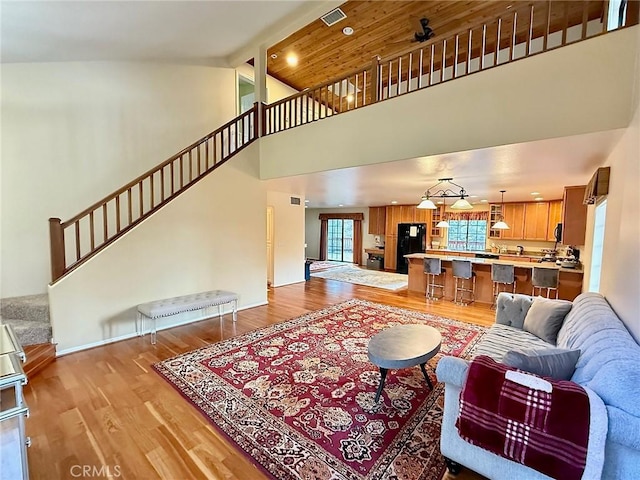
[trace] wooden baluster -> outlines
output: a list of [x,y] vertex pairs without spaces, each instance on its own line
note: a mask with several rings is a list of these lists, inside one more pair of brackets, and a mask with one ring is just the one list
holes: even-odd
[[516,44],[517,30],[516,32],[517,24],[517,11],[513,11],[513,24],[512,33],[511,48],[511,52],[510,59],[512,62],[515,58],[515,50]]
[[367,105],[366,99],[367,99],[367,70],[363,71],[363,87],[362,102],[362,106]]
[[[105,202],[102,207],[103,225],[103,241],[107,243],[108,237],[108,216],[107,205]],[[142,215],[142,199],[141,201],[141,217]]]
[[201,149],[199,144],[196,148],[197,150],[197,160],[198,166],[197,171],[198,177],[201,176],[202,171],[201,168]]
[[433,85],[434,64],[435,48],[435,44],[432,44],[431,47],[430,58],[430,62],[429,85]]
[[525,47],[525,56],[529,56],[531,50],[533,39],[533,35],[534,13],[534,5],[531,5],[530,10],[529,24],[528,35],[527,41]]
[[165,198],[165,186],[164,171],[164,167],[160,169],[161,191],[161,202],[164,202]]
[[205,171],[208,171],[209,169],[209,138],[207,138],[205,142]]
[[80,260],[80,235],[79,224],[79,220],[78,220],[74,222],[75,240],[76,261]]
[[150,209],[153,209],[155,205],[154,198],[154,176],[152,173],[149,178],[150,178],[150,191],[149,195],[150,199]]
[[494,65],[499,65],[499,57],[500,45],[501,35],[502,19],[498,18],[497,32],[497,36],[495,50],[495,60]]
[[180,189],[182,189],[184,185],[184,159],[183,161],[184,156],[182,155],[181,154],[179,163],[180,173]]
[[386,99],[391,98],[392,75],[392,61],[389,61],[387,69],[388,71],[387,93]]
[[397,79],[397,83],[396,96],[400,96],[400,91],[402,72],[401,74],[402,68],[402,57],[398,57],[398,62]]
[[130,188],[127,190],[128,194],[128,225],[131,225],[133,221],[132,218],[132,189]]
[[454,55],[453,74],[453,79],[457,78],[458,59],[459,49],[459,36],[457,33],[455,37]]
[[543,39],[543,47],[542,52],[547,51],[548,47],[548,38],[550,33],[551,17],[551,2],[550,0],[546,2],[547,15],[547,19]]
[[411,86],[411,79],[413,59],[413,55],[411,52],[409,55],[408,61],[408,65],[407,86],[407,92],[408,92],[412,91]]
[[468,50],[465,74],[467,74],[471,73],[472,49],[473,44],[472,41],[472,35],[473,31],[471,28],[468,33]]
[[217,152],[217,135],[219,134],[215,134],[213,137],[213,143],[212,148],[213,146],[213,153],[212,151],[213,157],[213,165],[214,167],[217,163],[217,157],[218,159]]
[[359,81],[360,77],[356,72],[355,77],[354,97],[354,108],[358,108],[358,102],[359,90],[362,91],[362,90],[359,86]]
[[440,81],[443,82],[444,80],[445,73],[446,67],[446,59],[447,41],[445,38],[443,41],[442,53],[441,68],[441,74]]
[[371,72],[372,103],[378,102],[381,97],[381,86],[382,84],[380,76],[380,57],[377,55],[372,57]]
[[564,2],[563,28],[562,33],[562,39],[561,46],[565,46],[567,42],[568,20],[568,14],[569,16],[568,9],[568,2]]
[[94,217],[94,213],[93,211],[89,213],[90,234],[90,248],[92,252],[95,248],[95,232]]
[[583,5],[583,13],[582,22],[581,39],[583,40],[587,38],[588,15],[588,9],[589,3],[588,1],[584,1],[582,5]]
[[118,194],[115,198],[116,219],[116,233],[119,233],[121,229],[120,208],[120,197]]
[[175,192],[175,178],[174,180],[175,175],[174,168],[175,160],[170,163],[171,181],[171,196],[172,194],[172,197]]
[[[192,182],[193,178],[193,174],[192,157],[192,150],[189,150],[188,154],[189,170],[189,183]],[[152,182],[152,190],[153,188],[153,180]]]
[[419,63],[418,70],[417,88],[420,89],[422,88],[423,65],[423,60],[424,50],[420,49]]
[[52,282],[55,281],[64,275],[66,267],[64,231],[61,222],[60,218],[49,218],[50,248]]
[[482,42],[481,55],[480,69],[484,71],[485,65],[486,42],[486,40],[487,25],[483,24]]

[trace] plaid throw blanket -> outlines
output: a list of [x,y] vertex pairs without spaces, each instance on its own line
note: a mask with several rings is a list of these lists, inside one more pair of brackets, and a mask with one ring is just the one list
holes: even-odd
[[572,382],[545,379],[521,372],[496,362],[487,356],[478,356],[471,363],[466,382],[461,393],[459,416],[456,423],[460,436],[467,441],[496,454],[527,466],[553,478],[567,480],[580,479],[585,469],[588,442],[590,413],[588,396],[582,387]]

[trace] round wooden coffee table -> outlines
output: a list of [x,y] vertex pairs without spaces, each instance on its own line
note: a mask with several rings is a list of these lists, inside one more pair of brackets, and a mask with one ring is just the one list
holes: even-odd
[[371,362],[380,368],[381,379],[374,399],[377,404],[383,388],[388,370],[404,368],[420,365],[421,369],[429,387],[434,388],[425,369],[426,363],[438,353],[441,347],[442,337],[438,330],[430,326],[417,324],[391,326],[370,338],[368,349],[368,356]]

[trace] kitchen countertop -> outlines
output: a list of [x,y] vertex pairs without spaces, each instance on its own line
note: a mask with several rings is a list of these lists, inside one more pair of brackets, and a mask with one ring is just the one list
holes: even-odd
[[464,251],[445,249],[427,249],[428,252],[442,252],[442,254],[455,253],[485,254],[504,256],[539,259],[545,256],[541,253],[537,254],[524,253],[520,255],[513,251],[505,253],[494,252],[485,250],[483,251]]
[[[509,261],[487,258],[483,258],[465,257],[464,259],[476,264],[483,264],[490,265],[495,263],[498,264],[512,264],[518,268],[522,268],[533,269],[533,267],[539,267],[559,270],[563,272],[576,273],[583,273],[582,268],[564,268],[557,265],[553,262],[543,262],[539,263],[526,261],[522,262],[514,261]],[[439,255],[428,253],[414,253],[403,256],[406,258],[411,259],[422,259],[426,257],[435,258],[439,258],[444,261],[460,260],[462,258],[457,256]]]

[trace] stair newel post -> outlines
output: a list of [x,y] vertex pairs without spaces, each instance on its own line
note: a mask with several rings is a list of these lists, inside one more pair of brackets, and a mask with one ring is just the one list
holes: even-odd
[[60,218],[49,218],[50,244],[51,266],[52,281],[55,281],[65,273],[66,262],[65,255],[64,232]]
[[256,112],[256,117],[259,118],[259,122],[260,128],[256,137],[261,136],[267,136],[267,105],[264,101],[257,104],[258,108]]
[[371,97],[372,103],[378,102],[380,99],[380,90],[381,92],[380,83],[380,56],[376,55],[372,57],[371,76],[371,86],[372,90]]

